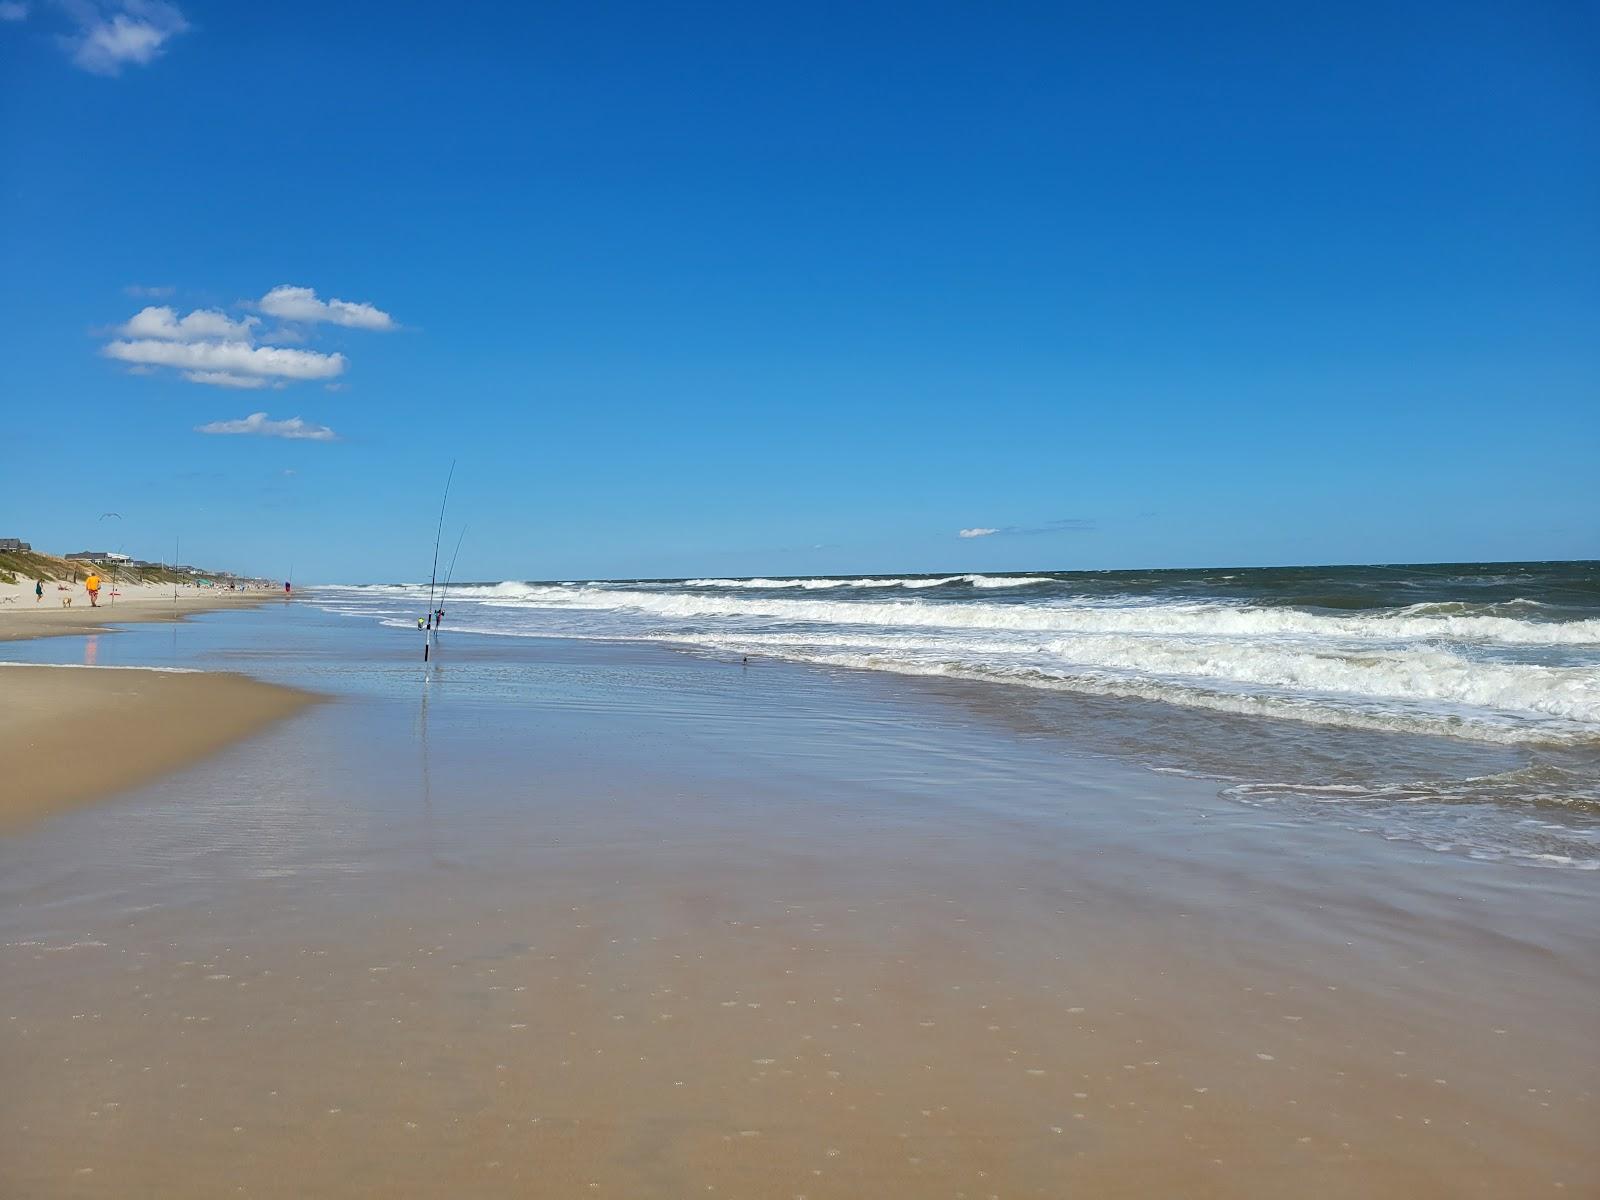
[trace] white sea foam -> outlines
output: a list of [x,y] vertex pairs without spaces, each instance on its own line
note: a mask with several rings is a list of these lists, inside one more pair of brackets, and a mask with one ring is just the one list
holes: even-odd
[[[1188,766],[1238,785],[1224,793],[1236,801],[1338,813],[1386,836],[1475,857],[1581,870],[1600,869],[1600,829],[1589,827],[1600,804],[1593,768],[1600,737],[1600,607],[1581,564],[1550,585],[1528,572],[1463,579],[1328,569],[1310,582],[1273,576],[1256,602],[1241,594],[1243,572],[1222,588],[1202,577],[1132,578],[1126,591],[1110,578],[965,574],[887,577],[465,583],[448,589],[446,633],[660,643],[722,656],[749,654],[851,670],[970,680],[1087,698],[1061,711],[1092,745],[1102,722],[1111,722],[1114,747],[1149,735],[1149,702],[1218,715],[1171,722],[1152,763],[1189,753]],[[427,605],[425,584],[336,589],[312,597],[329,608],[405,629]],[[1413,741],[1361,738],[1348,765],[1339,755],[1342,742],[1297,738],[1287,726],[1263,741],[1261,725],[1243,720],[1266,718],[1351,731],[1456,739],[1433,766],[1395,780],[1393,768],[1434,761]],[[1522,764],[1499,775],[1458,778],[1451,763]],[[1532,813],[1544,822],[1524,829],[1514,818]],[[1514,814],[1502,823],[1485,811]]]
[[888,589],[920,590],[964,583],[979,588],[1005,588],[1052,582],[1046,577],[962,575],[915,577],[836,577],[775,579],[770,578],[729,579],[715,578],[685,580],[681,586],[701,589],[754,590],[791,590]]
[[[1221,711],[1374,729],[1428,732],[1506,744],[1600,740],[1600,619],[1550,620],[1551,609],[1531,601],[1484,604],[1436,602],[1391,608],[1328,611],[1215,599],[1178,600],[1148,594],[1080,596],[1046,576],[953,575],[921,578],[699,579],[684,582],[502,583],[451,588],[452,628],[502,634],[662,641],[881,671],[980,678],[1098,695],[1134,697]],[[413,585],[365,590],[374,616],[402,625],[388,597],[421,598],[427,590]],[[991,598],[947,587],[966,584],[976,589],[1056,584],[1056,589]],[[940,596],[884,596],[873,589],[917,589],[946,588]],[[812,593],[851,588],[860,594],[778,596],[754,594],[775,589]]]
[[68,663],[34,663],[7,660],[0,662],[0,667],[19,666],[46,666],[56,669],[78,669],[94,671],[132,671],[177,674],[197,674],[202,673],[199,669],[178,667],[110,664]]
[[815,637],[804,640],[789,635],[685,634],[669,639],[679,643],[857,669],[984,680],[1091,695],[1159,701],[1215,711],[1390,732],[1428,733],[1511,745],[1576,743],[1600,738],[1600,693],[1589,673],[1507,665],[1480,672],[1463,663],[1412,661],[1402,651],[1369,661],[1347,661],[1334,654],[1299,655],[1292,651],[1240,651],[1226,646],[1198,647],[1188,653],[1160,645],[1128,641],[1075,646],[1071,660],[1044,648],[1033,654],[1000,645],[955,641],[932,646],[868,637]]
[[975,587],[987,589],[1017,587],[1044,584],[1052,582],[1048,577],[1026,576],[983,576],[973,575],[964,578]]
[[1385,641],[1439,639],[1533,645],[1600,645],[1600,619],[1539,622],[1504,616],[1470,615],[1430,616],[1399,610],[1365,611],[1336,615],[1287,608],[1246,606],[1209,602],[1111,605],[1053,601],[1029,605],[962,602],[809,600],[581,587],[569,590],[552,586],[510,582],[451,594],[543,606],[606,609],[623,607],[664,617],[762,618],[793,624],[981,629],[1052,633],[1126,632],[1194,636],[1251,637],[1285,635]]

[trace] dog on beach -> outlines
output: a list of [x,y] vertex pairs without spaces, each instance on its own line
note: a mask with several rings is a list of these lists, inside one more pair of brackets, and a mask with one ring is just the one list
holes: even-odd
[[70,608],[72,603],[73,597],[70,595],[66,595],[62,597],[62,608]]

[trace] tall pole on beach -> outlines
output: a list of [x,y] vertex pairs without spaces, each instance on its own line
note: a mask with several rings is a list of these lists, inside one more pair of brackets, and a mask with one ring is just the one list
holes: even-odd
[[[113,564],[106,569],[112,583],[109,599],[113,606],[120,593],[118,586],[118,567]],[[121,522],[122,518],[121,514],[116,512],[105,512],[97,519],[97,525],[109,517],[114,518]],[[121,554],[126,544],[125,541],[119,543],[117,554]]]
[[434,612],[434,599],[437,581],[437,569],[443,522],[448,501],[449,492],[456,463],[453,458],[444,490],[437,527],[432,569],[430,576],[429,602],[426,620],[426,633],[424,649],[424,664],[429,663],[431,648],[435,633],[433,616]]

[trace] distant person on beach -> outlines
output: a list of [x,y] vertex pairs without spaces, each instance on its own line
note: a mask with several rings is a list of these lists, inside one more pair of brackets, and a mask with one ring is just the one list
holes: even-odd
[[292,587],[291,582],[286,580],[284,584],[284,592],[287,598],[292,592]]
[[85,579],[85,585],[92,607],[97,607],[101,581],[97,573],[92,573]]
[[35,594],[36,598],[36,604],[42,601],[43,592],[44,590],[42,580],[36,580]]

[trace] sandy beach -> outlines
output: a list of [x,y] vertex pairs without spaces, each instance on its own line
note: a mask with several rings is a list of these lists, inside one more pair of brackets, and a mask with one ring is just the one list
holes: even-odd
[[1600,3],[1378,4],[236,4],[182,0],[0,0],[0,246],[6,494],[0,513],[0,1200],[1600,1200],[1600,19]]
[[[91,607],[82,584],[73,584],[65,591],[58,591],[56,581],[46,582],[44,598],[36,601],[32,580],[12,584],[0,583],[0,642],[14,640],[103,630],[114,624],[182,619],[191,614],[260,603],[280,597],[269,591],[230,591],[226,589],[181,588],[175,593],[171,586],[124,584],[117,585],[118,596],[112,597],[110,582],[103,590],[99,607]],[[72,607],[63,607],[61,597],[72,596]]]
[[[1595,874],[1464,860],[1327,822],[1237,805],[1204,780],[1150,773],[1040,737],[1003,692],[957,681],[906,682],[638,646],[444,635],[440,668],[423,683],[415,637],[292,604],[129,630],[106,640],[119,662],[234,671],[339,696],[106,804],[65,813],[0,840],[0,1192],[23,1195],[1056,1196],[1594,1195],[1598,953]],[[15,643],[36,661],[73,661],[82,639]]]
[[310,695],[232,674],[0,664],[0,761],[6,764],[6,786],[0,808],[0,833],[77,803],[106,799],[204,756],[311,703]]
[[[99,669],[97,635],[73,664],[42,666],[0,664],[0,762],[6,763],[7,783],[0,805],[0,831],[10,830],[71,805],[110,798],[142,782],[202,758],[311,702],[311,695],[225,672],[172,672],[136,669]],[[121,584],[96,607],[88,606],[81,585],[60,594],[76,596],[72,608],[60,606],[54,583],[47,586],[46,601],[36,602],[30,585],[0,585],[0,642],[107,632],[121,624],[180,621],[196,614],[237,609],[272,599],[267,593],[238,591]]]

